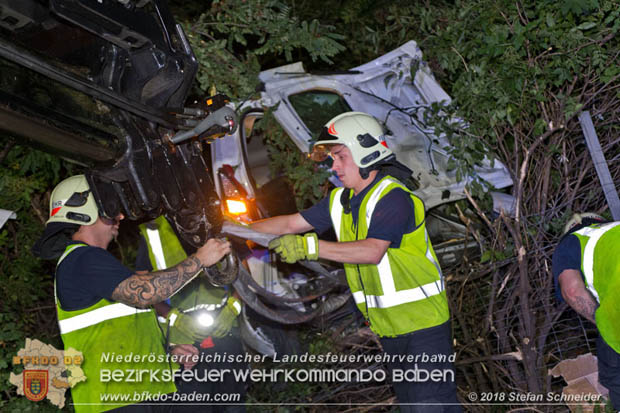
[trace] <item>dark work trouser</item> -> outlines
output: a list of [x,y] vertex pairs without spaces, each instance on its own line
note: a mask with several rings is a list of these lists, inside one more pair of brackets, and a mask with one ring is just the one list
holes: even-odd
[[[398,379],[399,375],[403,376],[401,381],[392,380],[393,385],[400,407],[400,412],[417,413],[461,412],[462,410],[456,396],[455,370],[453,364],[446,359],[453,355],[450,322],[444,324],[393,338],[380,338],[381,343],[385,352],[391,356],[387,365],[391,379]],[[410,355],[415,359],[410,361],[405,360],[399,361],[394,357]],[[435,377],[426,375],[434,372]],[[408,372],[404,376],[399,372]],[[443,376],[439,380],[438,375]]]
[[604,339],[599,335],[597,342],[597,348],[598,370],[599,382],[609,390],[609,396],[614,408],[616,411],[620,410],[620,355],[604,341]]
[[[210,402],[200,401],[186,402],[180,401],[173,408],[173,412],[187,413],[191,412],[212,413],[244,413],[246,410],[244,405],[246,393],[246,387],[244,382],[235,381],[235,375],[231,372],[222,375],[221,379],[202,381],[208,372],[216,370],[222,372],[226,369],[231,370],[245,370],[249,366],[244,362],[231,362],[226,360],[218,362],[201,362],[192,368],[200,380],[185,381],[181,379],[176,381],[178,393],[187,395],[194,394],[202,394],[209,398]],[[230,356],[245,355],[240,337],[238,333],[238,328],[233,328],[234,334],[230,334],[222,338],[213,338],[214,347],[201,350],[202,355],[226,355]],[[237,393],[241,397],[227,404],[223,401],[214,401],[213,397],[219,394],[219,397],[232,395]]]

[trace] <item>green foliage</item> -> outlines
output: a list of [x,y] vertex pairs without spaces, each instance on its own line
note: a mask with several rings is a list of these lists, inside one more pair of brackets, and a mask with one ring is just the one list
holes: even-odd
[[475,167],[483,165],[483,161],[487,159],[493,162],[494,156],[485,143],[476,136],[472,136],[468,126],[465,122],[458,120],[458,106],[454,103],[448,104],[434,102],[424,113],[424,123],[428,126],[432,127],[436,136],[443,136],[448,139],[449,145],[443,148],[451,157],[448,163],[448,170],[454,171],[458,182],[468,179],[468,185],[475,197],[481,198],[487,193],[491,186],[476,174]]
[[[337,27],[339,32],[343,34],[348,52],[337,55],[338,69],[344,69],[365,63],[372,58],[379,56],[412,39],[419,41],[423,39],[419,34],[420,16],[425,10],[422,4],[406,2],[396,2],[389,0],[345,0],[330,3],[328,7],[319,7],[315,1],[296,1],[291,3],[295,5],[295,11],[303,18],[317,18],[322,22]],[[428,25],[435,25],[435,22],[429,22]]]
[[[593,10],[594,2],[578,2],[581,12],[575,13],[574,7],[558,12],[556,2],[535,2],[527,4],[524,9],[516,9],[515,4],[508,1],[494,2],[480,0],[476,2],[460,2],[452,9],[436,9],[435,13],[442,13],[444,19],[451,21],[451,25],[430,33],[425,53],[437,59],[447,76],[446,83],[458,105],[460,115],[471,124],[472,133],[492,143],[497,137],[492,128],[501,127],[525,127],[524,133],[541,133],[550,126],[545,123],[541,102],[549,102],[552,96],[564,103],[566,116],[572,116],[579,108],[574,96],[564,93],[567,85],[593,69],[602,76],[615,59],[615,47],[602,42],[603,38],[618,31],[617,22],[612,26],[609,17],[618,15],[617,7],[611,6],[613,2],[603,1],[598,9]],[[584,14],[584,6],[589,13]]]
[[[501,145],[508,151],[515,150],[516,136],[525,148],[548,131],[562,128],[584,108],[581,93],[587,79],[604,84],[617,79],[620,72],[616,63],[620,12],[613,1],[563,1],[558,9],[558,2],[546,1],[521,4],[508,1],[458,1],[452,5],[436,2],[425,8],[418,5],[387,7],[384,12],[374,11],[374,21],[364,17],[356,23],[365,25],[364,34],[356,33],[357,53],[365,55],[394,47],[411,38],[419,40],[424,54],[453,100],[448,106],[433,105],[425,115],[427,124],[448,138],[451,146],[446,148],[452,157],[451,166],[459,179],[472,178],[473,194],[479,197],[486,192],[473,169],[486,156],[492,159],[498,155],[489,149]],[[341,15],[345,23],[355,21],[348,13],[357,13],[354,9]],[[378,32],[395,34],[391,36],[378,36]]]
[[34,259],[29,250],[42,232],[48,206],[43,198],[59,180],[62,164],[59,158],[28,148],[17,145],[11,149],[3,163],[3,173],[0,179],[0,203],[2,207],[16,212],[18,219],[8,221],[5,227],[0,230],[0,248],[2,252],[0,260],[1,273],[6,276],[1,286],[4,305],[24,308],[30,305],[38,299],[46,298],[47,292],[40,288],[42,284],[51,288],[51,278],[49,273],[44,275],[41,261]]
[[323,167],[309,159],[307,155],[300,150],[281,127],[273,116],[273,107],[266,112],[263,120],[260,124],[260,128],[265,136],[270,158],[270,168],[273,175],[283,174],[292,185],[296,202],[298,209],[303,209],[315,203],[327,194],[329,183],[327,179],[331,173],[328,169]]
[[5,411],[29,411],[38,407],[57,412],[57,408],[46,402],[37,407],[30,401],[20,396],[15,396],[15,387],[8,382],[9,373],[13,371],[12,358],[23,345],[25,338],[36,338],[50,343],[58,348],[61,346],[55,323],[43,325],[41,319],[43,313],[49,314],[54,308],[52,276],[55,263],[39,261],[31,254],[30,249],[41,234],[44,226],[43,222],[47,215],[46,195],[61,178],[72,171],[72,166],[63,164],[59,158],[19,145],[15,145],[13,140],[0,137],[0,146],[5,148],[4,158],[0,159],[2,170],[0,177],[0,208],[15,211],[17,216],[16,220],[9,220],[0,231],[0,272],[3,276],[0,286],[0,294],[3,298],[0,308],[0,323],[3,327],[0,336],[0,389],[5,397],[0,400],[0,410]]
[[480,263],[484,263],[489,261],[496,262],[501,261],[514,256],[514,246],[510,244],[507,248],[500,250],[488,249],[482,254],[480,259]]
[[301,51],[307,53],[312,61],[320,60],[327,63],[331,63],[330,57],[345,49],[340,43],[342,36],[334,32],[334,27],[323,24],[315,19],[309,21],[301,20],[291,13],[291,8],[282,1],[274,0],[248,0],[241,2],[229,0],[213,1],[211,8],[200,16],[197,21],[185,25],[192,47],[201,66],[198,78],[199,86],[204,92],[214,85],[220,91],[233,97],[244,98],[253,92],[258,82],[258,74],[261,69],[260,59],[264,60],[271,56],[283,56],[287,62],[292,61],[294,52]]
[[[620,75],[617,58],[620,11],[615,0],[570,0],[517,3],[506,0],[442,1],[412,4],[385,0],[345,0],[328,5],[312,1],[242,0],[215,0],[207,11],[195,2],[187,5],[185,17],[204,11],[196,21],[186,21],[184,26],[200,66],[198,82],[203,92],[213,86],[234,98],[244,98],[254,92],[259,71],[298,59],[309,65],[326,65],[337,59],[340,69],[366,62],[412,39],[417,41],[436,76],[454,100],[447,106],[434,105],[427,111],[425,122],[447,137],[451,145],[448,150],[453,159],[451,166],[459,178],[473,178],[473,194],[479,196],[485,191],[473,170],[485,156],[502,159],[515,175],[523,153],[550,130],[566,126],[579,111],[595,103],[584,101],[581,91],[615,85]],[[0,148],[0,208],[15,210],[19,216],[0,229],[0,272],[3,276],[0,292],[3,298],[0,308],[0,364],[2,368],[0,410],[5,411],[26,411],[42,407],[15,395],[7,381],[10,358],[23,344],[24,337],[36,337],[60,345],[55,326],[41,326],[37,308],[52,308],[52,280],[53,264],[34,259],[28,251],[42,231],[47,208],[46,200],[53,185],[73,171],[57,158],[18,145],[5,153]],[[298,208],[304,208],[326,195],[328,171],[306,158],[268,112],[261,124],[268,138],[273,169],[285,175],[293,185]],[[267,384],[252,393],[271,402],[302,400],[314,390],[309,386],[279,387]],[[500,261],[515,255],[509,240],[483,253],[482,261]],[[542,222],[542,228],[553,235],[559,233],[565,221],[560,218]],[[551,174],[548,191],[552,193],[563,185],[563,175],[555,169]],[[546,157],[559,156],[561,149],[556,142],[540,149]],[[310,345],[311,352],[327,352],[329,344],[313,341]],[[591,192],[582,194],[584,204],[599,195]],[[523,236],[531,238],[536,232],[526,228]],[[0,138],[0,147],[6,147],[11,141]],[[507,164],[507,154],[514,154],[514,162]],[[133,255],[134,251],[125,246],[126,256]],[[608,121],[603,128],[618,128]]]

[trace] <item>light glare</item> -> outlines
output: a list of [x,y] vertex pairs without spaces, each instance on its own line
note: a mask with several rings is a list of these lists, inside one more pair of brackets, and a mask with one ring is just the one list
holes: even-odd
[[227,199],[226,202],[228,212],[232,214],[237,215],[243,214],[247,212],[247,208],[245,203],[241,200],[237,200]]
[[213,324],[214,320],[212,316],[208,314],[204,313],[198,316],[197,321],[201,326],[205,327],[209,327]]

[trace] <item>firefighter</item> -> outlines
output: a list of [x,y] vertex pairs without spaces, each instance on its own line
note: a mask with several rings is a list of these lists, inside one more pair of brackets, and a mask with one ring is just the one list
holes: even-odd
[[[176,391],[173,382],[163,379],[164,370],[170,371],[170,364],[167,360],[161,332],[154,311],[148,307],[171,296],[197,275],[202,267],[213,265],[230,252],[230,243],[212,238],[195,253],[174,267],[160,271],[138,275],[123,265],[106,250],[111,241],[117,236],[120,222],[125,217],[119,212],[113,220],[102,216],[84,175],[75,175],[60,182],[52,192],[50,202],[50,216],[43,235],[32,251],[43,258],[55,258],[65,248],[57,263],[55,278],[55,296],[60,331],[65,349],[73,348],[83,353],[84,361],[81,366],[87,380],[71,389],[76,412],[98,412],[141,401],[148,394],[159,397]],[[137,369],[156,373],[157,379],[130,380],[128,371]],[[145,404],[133,406],[138,411],[170,410],[170,406]],[[172,354],[179,356],[196,354],[191,345],[174,347]],[[120,380],[105,379],[105,371],[121,371]],[[139,362],[128,362],[126,357],[140,357]],[[98,404],[106,402],[106,397],[117,402],[113,404]],[[193,360],[184,360],[185,367],[191,366]],[[127,382],[123,379],[127,373]]]
[[618,256],[618,246],[620,242],[620,222],[609,222],[599,215],[592,213],[573,214],[565,226],[563,235],[554,252],[552,260],[552,269],[558,297],[564,300],[578,313],[596,325],[599,334],[597,342],[598,375],[600,383],[608,389],[611,401],[615,410],[620,410],[620,325],[620,305],[616,299],[620,288],[620,260]]
[[[335,117],[327,123],[312,150],[311,157],[316,161],[323,161],[329,156],[333,161],[332,170],[345,187],[335,189],[316,205],[302,212],[270,218],[252,224],[251,229],[280,236],[268,245],[288,263],[321,258],[343,263],[348,283],[357,307],[365,317],[371,330],[379,336],[384,351],[392,356],[387,368],[392,372],[394,389],[403,412],[462,411],[456,397],[453,365],[450,358],[453,354],[451,339],[450,317],[442,273],[425,227],[424,203],[403,184],[412,172],[398,161],[385,143],[383,128],[372,116],[358,112],[348,112]],[[436,381],[428,380],[412,381],[396,379],[400,370],[415,370],[447,372],[444,380]],[[330,228],[334,229],[339,242],[320,241],[314,231],[322,233]],[[410,361],[400,361],[398,356],[411,355]]]
[[[248,368],[245,363],[236,361],[207,361],[209,356],[226,354],[232,357],[243,356],[244,352],[236,320],[242,309],[238,294],[230,289],[211,285],[204,277],[198,277],[167,301],[155,305],[163,329],[170,344],[185,344],[192,345],[202,354],[201,361],[193,367],[197,379],[190,378],[177,380],[178,392],[187,395],[198,393],[205,395],[201,402],[200,412],[244,412],[245,383],[236,381],[233,373],[224,375],[218,380],[200,380],[209,371],[243,370]],[[183,244],[164,215],[154,220],[140,225],[141,240],[136,259],[136,268],[139,272],[163,268],[184,261],[192,246]],[[217,394],[233,394],[238,394],[240,398],[230,405],[217,405],[213,396]],[[196,407],[186,403],[175,406],[175,412],[195,411]]]

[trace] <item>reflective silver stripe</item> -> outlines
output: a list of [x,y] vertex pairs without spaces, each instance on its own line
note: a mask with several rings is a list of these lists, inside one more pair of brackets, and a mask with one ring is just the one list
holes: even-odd
[[352,294],[356,304],[363,304],[366,302],[369,308],[387,308],[395,306],[425,299],[432,296],[440,294],[442,292],[438,287],[436,282],[432,282],[416,288],[406,290],[402,290],[389,293],[381,296],[371,295],[364,295],[363,291],[359,291]]
[[315,254],[317,249],[316,242],[315,244],[315,239],[311,236],[310,236],[305,237],[305,238],[307,246],[308,254]]
[[218,309],[222,307],[226,304],[228,299],[228,295],[226,295],[219,304],[199,304],[190,308],[183,310],[184,313],[188,313],[194,311],[203,309],[207,311],[212,311]]
[[65,334],[88,327],[98,324],[104,321],[136,314],[138,313],[152,311],[149,309],[140,309],[128,306],[122,303],[116,303],[103,307],[63,320],[59,320],[59,325],[61,334]]
[[[431,252],[427,233],[425,229],[426,258],[433,263],[438,271],[439,276],[439,280],[417,287],[411,289],[396,291],[394,280],[387,252],[386,251],[377,267],[378,272],[383,295],[379,296],[373,295],[365,295],[363,291],[353,292],[353,296],[356,303],[361,304],[367,303],[368,308],[387,308],[410,302],[421,300],[439,294],[444,290],[442,273]],[[389,179],[385,179],[374,189],[366,206],[366,220],[367,228],[369,228],[373,212],[382,194],[389,185],[397,182]],[[339,188],[334,196],[330,212],[335,231],[339,240],[341,228],[343,208],[338,199],[343,189]]]
[[150,229],[146,228],[146,233],[151,250],[155,258],[157,270],[162,270],[168,268],[166,264],[159,232],[158,230]]
[[[380,302],[387,304],[387,301],[394,299],[397,303],[400,298],[394,295],[396,293],[393,273],[392,273],[387,252],[386,252],[377,267],[383,292],[383,296],[372,296],[381,298]],[[419,290],[428,297],[438,294],[433,291],[440,292],[444,290],[442,273],[431,252],[427,232],[425,228],[425,237],[426,251],[425,256],[436,268],[438,272],[439,280],[413,289],[399,291],[398,294],[402,294],[402,298],[408,295],[403,293],[407,291]],[[388,179],[384,179],[372,193],[366,207],[367,227],[369,229],[372,215],[381,195],[390,184],[398,182]],[[426,287],[433,285],[428,292]],[[417,297],[417,292],[412,294]],[[381,305],[381,309],[387,306]]]
[[342,219],[343,207],[339,199],[344,188],[339,188],[335,189],[335,193],[332,199],[332,204],[330,210],[331,217],[334,229],[338,240],[340,240],[340,232]]
[[214,304],[199,304],[197,305],[189,308],[185,310],[182,312],[187,313],[195,311],[200,310],[212,311],[222,307],[222,305]]
[[172,313],[168,314],[169,325],[171,326],[175,326],[174,325],[178,316],[176,313],[170,312]]
[[383,296],[389,296],[396,292],[395,286],[390,264],[389,259],[387,251],[383,256],[380,262],[377,266],[378,272],[379,274],[381,287],[383,291]]
[[[386,251],[377,267],[380,279],[380,283],[384,294],[382,297],[388,297],[396,292],[394,281],[388,256]],[[371,195],[366,207],[366,227],[370,229],[370,226],[372,215],[382,193],[390,184],[394,183],[394,180],[384,179],[375,189]],[[369,308],[371,306],[369,300]]]
[[232,302],[232,304],[236,311],[236,315],[239,315],[242,309],[241,304],[237,301],[236,300]]
[[606,232],[619,225],[620,225],[620,222],[614,222],[612,223],[605,224],[598,228],[593,228],[587,227],[575,232],[576,233],[589,238],[585,246],[583,254],[583,261],[582,266],[588,290],[593,294],[597,301],[599,301],[598,295],[594,287],[594,250],[596,245],[599,240]]
[[430,244],[427,231],[425,226],[424,232],[426,247],[426,251],[425,255],[428,260],[435,266],[438,272],[439,276],[440,287],[440,291],[443,291],[444,287],[444,283],[443,274],[439,265],[435,260],[431,252],[430,248]]
[[390,185],[397,182],[393,180],[388,179],[384,179],[372,193],[366,207],[366,218],[367,228],[370,228],[370,223],[372,215],[381,195],[386,188]]

